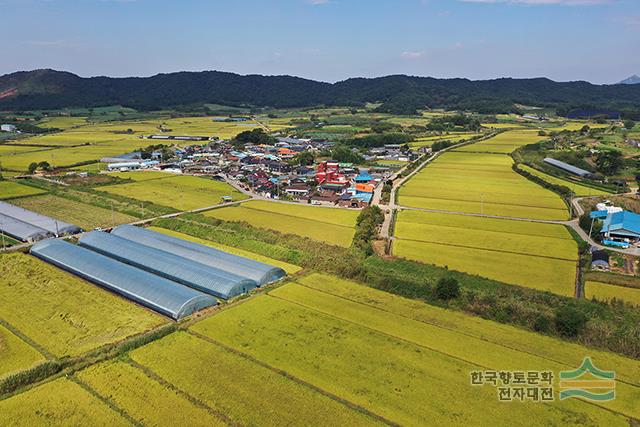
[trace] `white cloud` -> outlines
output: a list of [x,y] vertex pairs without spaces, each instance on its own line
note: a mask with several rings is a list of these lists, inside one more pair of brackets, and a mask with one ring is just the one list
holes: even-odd
[[458,1],[470,3],[485,3],[489,4],[506,3],[512,4],[535,5],[560,5],[571,6],[611,4],[615,0],[458,0]]
[[419,59],[424,57],[424,52],[412,51],[403,51],[400,56],[405,59],[411,59],[411,60],[415,59]]
[[307,0],[308,3],[315,6],[316,5],[322,5],[330,3],[330,0]]

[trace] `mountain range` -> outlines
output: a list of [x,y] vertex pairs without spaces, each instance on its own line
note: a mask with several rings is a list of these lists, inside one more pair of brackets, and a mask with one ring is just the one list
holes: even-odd
[[367,103],[380,103],[379,111],[408,114],[425,107],[470,110],[486,113],[514,112],[519,104],[565,110],[576,107],[587,108],[613,108],[621,110],[640,110],[640,85],[595,85],[584,81],[556,82],[546,78],[521,79],[503,78],[491,80],[443,79],[397,75],[374,78],[353,78],[335,83],[329,83],[289,76],[242,75],[221,71],[180,72],[144,77],[117,78],[105,77],[84,78],[68,72],[43,69],[13,73],[0,76],[0,110],[26,110],[119,105],[145,110],[201,105],[207,103],[236,106],[272,107],[279,108],[347,105],[358,106]]
[[626,85],[640,84],[640,76],[636,75],[633,75],[619,82],[618,84],[628,84]]

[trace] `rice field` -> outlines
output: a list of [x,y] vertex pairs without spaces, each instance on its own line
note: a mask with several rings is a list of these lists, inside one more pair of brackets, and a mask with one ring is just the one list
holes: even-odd
[[241,425],[281,426],[286,425],[314,425],[328,426],[344,425],[353,426],[375,425],[375,420],[303,384],[299,381],[260,363],[254,361],[233,350],[185,332],[179,332],[131,352],[131,357],[136,363],[150,370],[167,382],[219,412],[223,413],[235,423]]
[[193,176],[179,176],[165,175],[165,178],[139,180],[137,182],[100,187],[99,190],[112,194],[120,195],[147,202],[174,208],[178,210],[191,210],[220,204],[222,196],[232,196],[234,201],[247,199],[248,197],[226,183]]
[[403,206],[444,211],[524,218],[555,220],[568,220],[568,210],[563,200],[556,194],[528,180],[511,169],[512,159],[506,155],[447,152],[416,174],[400,189],[398,203]]
[[44,190],[25,185],[12,181],[4,180],[0,180],[0,200],[7,199],[23,197],[41,194],[47,193]]
[[587,281],[585,284],[585,298],[594,299],[605,302],[610,301],[614,299],[638,306],[640,306],[640,289],[636,288],[620,286],[612,284],[593,281]]
[[[249,358],[276,369],[395,423],[403,425],[448,425],[452,424],[497,425],[512,423],[516,425],[578,425],[591,424],[624,425],[627,417],[637,416],[634,400],[640,396],[640,388],[624,383],[618,391],[620,399],[607,403],[605,409],[575,400],[542,405],[529,402],[507,405],[498,402],[496,390],[490,387],[469,387],[469,372],[475,369],[572,369],[588,351],[596,363],[610,369],[620,367],[622,377],[634,382],[638,376],[634,361],[603,353],[596,354],[578,346],[567,347],[563,342],[494,323],[439,309],[324,275],[313,275],[299,279],[300,284],[291,283],[223,311],[192,326],[191,330]],[[487,322],[487,333],[482,322]],[[532,353],[529,347],[538,347]]]
[[430,147],[434,143],[438,141],[449,140],[447,141],[457,142],[477,137],[484,135],[480,133],[458,133],[456,134],[442,135],[417,138],[416,140],[409,143],[410,148],[415,149],[425,147]]
[[151,329],[165,322],[162,318],[145,309],[31,256],[20,253],[0,254],[0,319],[26,336],[35,347],[54,356],[79,355],[99,347]]
[[[407,425],[588,425],[627,426],[639,416],[640,378],[637,361],[477,317],[411,300],[328,275],[312,274],[224,309],[182,330],[145,345],[115,359],[94,364],[78,372],[0,400],[0,424],[20,419],[23,425],[59,424],[82,425],[92,417],[114,426],[129,419],[143,425],[185,424],[204,425],[363,425],[392,424]],[[559,371],[576,369],[587,354],[600,369],[616,371],[616,400],[594,404],[575,399],[542,403],[526,402],[507,404],[498,401],[498,390],[491,386],[470,386],[470,372],[478,370],[552,371],[556,388]]]
[[525,145],[532,144],[545,139],[545,136],[538,136],[538,130],[511,130],[497,135],[492,138],[486,139],[473,144],[462,147],[456,149],[456,151],[465,152],[492,153],[508,154],[520,147]]
[[108,399],[122,411],[141,424],[159,426],[164,425],[221,426],[228,425],[212,411],[194,403],[177,390],[159,382],[140,369],[122,361],[114,361],[95,365],[81,372],[77,375],[80,380],[101,396]]
[[203,239],[175,231],[157,227],[149,227],[149,229],[171,236],[212,247],[233,254],[282,268],[288,274],[295,274],[302,270],[301,267],[282,261],[271,258],[252,252]]
[[112,172],[107,175],[122,179],[131,180],[136,182],[141,181],[145,181],[155,179],[159,179],[173,177],[177,175],[165,172],[146,170],[148,171],[141,171],[119,172]]
[[577,245],[564,226],[559,225],[467,216],[410,211],[400,211],[395,227],[395,234],[398,239],[394,241],[393,252],[397,256],[421,262],[447,267],[451,269],[508,283],[569,296],[574,295],[576,265],[578,254]]
[[114,426],[131,426],[130,422],[94,396],[80,385],[66,378],[60,378],[0,401],[0,425],[29,427],[51,425],[71,427],[85,425],[110,427]]
[[246,222],[255,227],[273,230],[284,233],[295,234],[328,243],[346,247],[350,246],[355,232],[355,222],[359,212],[353,210],[301,205],[263,201],[249,201],[237,206],[232,206],[211,210],[204,215],[226,221]]
[[606,191],[597,189],[569,180],[562,179],[540,171],[524,164],[521,164],[517,167],[533,175],[538,177],[547,182],[553,184],[568,187],[578,196],[589,196],[608,195],[612,193]]
[[12,203],[35,212],[77,225],[86,230],[90,230],[98,227],[107,228],[121,224],[135,222],[138,218],[115,211],[52,195],[44,195],[40,196],[30,197],[13,200]]
[[9,330],[0,324],[0,378],[12,373],[29,368],[45,360],[44,356]]

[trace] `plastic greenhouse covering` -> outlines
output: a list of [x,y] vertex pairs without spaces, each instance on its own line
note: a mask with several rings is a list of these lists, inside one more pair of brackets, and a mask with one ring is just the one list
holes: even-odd
[[217,304],[215,298],[191,288],[139,269],[92,251],[58,239],[49,239],[35,244],[30,250],[33,255],[43,260],[59,267],[163,314],[178,320],[201,309]]
[[32,242],[55,236],[53,234],[45,230],[26,223],[17,219],[6,215],[0,214],[0,231],[13,238],[26,242]]
[[93,231],[83,235],[79,240],[79,245],[100,253],[104,255],[133,266],[218,297],[228,299],[249,291],[257,286],[255,281],[202,264],[194,261],[111,234],[99,231]]
[[243,257],[232,254],[207,246],[166,235],[155,231],[129,225],[121,225],[113,230],[112,234],[152,247],[216,268],[249,278],[257,282],[259,287],[279,280],[287,275],[283,269]]
[[4,202],[0,202],[0,214],[12,217],[36,227],[43,229],[57,236],[80,233],[83,230],[78,226],[54,219],[20,207]]

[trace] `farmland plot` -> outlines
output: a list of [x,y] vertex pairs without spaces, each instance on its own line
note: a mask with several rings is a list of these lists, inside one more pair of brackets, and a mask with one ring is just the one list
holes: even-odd
[[564,220],[568,218],[568,211],[562,199],[554,193],[526,179],[511,169],[512,161],[507,155],[448,152],[444,154],[413,177],[400,189],[399,204],[410,207],[458,212],[521,218]]
[[0,378],[13,372],[28,368],[46,359],[36,350],[0,324]]
[[488,218],[410,211],[399,212],[396,228],[397,239],[393,246],[395,256],[447,267],[451,269],[509,283],[570,296],[574,293],[576,263],[578,255],[577,245],[563,225],[535,223]]
[[234,200],[243,200],[248,197],[226,183],[193,176],[169,176],[164,178],[143,180],[131,183],[100,187],[98,191],[103,191],[140,200],[174,208],[180,210],[191,210],[220,204],[222,196],[232,196]]
[[198,399],[241,425],[253,425],[276,426],[291,425],[352,426],[376,425],[376,420],[354,410],[339,402],[269,368],[244,357],[235,352],[185,332],[178,332],[132,352],[132,359],[184,392]]
[[546,138],[538,135],[538,130],[513,130],[511,131],[503,132],[489,139],[483,140],[468,146],[457,148],[456,151],[465,152],[503,153],[507,154],[522,146],[535,143]]
[[46,383],[22,393],[0,401],[0,425],[22,426],[27,427],[52,425],[69,427],[85,425],[111,427],[116,426],[130,426],[131,423],[79,385],[65,378],[62,378]]
[[[566,425],[580,425],[585,422],[623,424],[627,421],[621,414],[633,410],[633,399],[639,394],[629,386],[628,400],[616,407],[620,415],[576,401],[547,405],[525,403],[514,405],[505,405],[498,402],[495,389],[487,387],[475,388],[469,386],[469,371],[485,366],[483,362],[493,359],[491,367],[506,366],[529,366],[530,356],[525,353],[520,355],[522,365],[509,358],[508,350],[497,344],[482,344],[480,339],[467,343],[468,337],[450,335],[426,324],[359,303],[353,303],[317,290],[309,290],[296,284],[289,284],[195,324],[193,330],[272,366],[398,424],[415,425],[419,424],[448,425],[452,423],[499,424],[510,422],[517,424],[544,425],[559,423]],[[541,356],[534,366],[544,366],[546,361]],[[462,408],[453,402],[466,402]],[[464,352],[468,359],[458,357]]]
[[0,200],[21,197],[29,196],[46,193],[46,191],[40,189],[10,181],[4,180],[0,180]]
[[149,311],[31,256],[20,253],[0,255],[0,318],[18,330],[43,349],[56,356],[76,355],[148,330],[163,323],[163,319]]
[[136,421],[148,426],[177,425],[204,426],[222,426],[226,424],[211,411],[206,408],[198,406],[174,389],[170,388],[151,378],[141,370],[127,363],[116,361],[95,365],[77,374],[80,379],[103,397],[107,398]]
[[285,233],[295,234],[317,240],[345,247],[350,246],[355,230],[355,222],[359,212],[351,210],[300,205],[261,201],[250,201],[238,206],[234,206],[213,210],[205,213],[205,215],[227,221],[246,222],[255,227],[269,229]]
[[12,203],[26,209],[70,223],[75,224],[86,230],[90,230],[97,227],[101,227],[106,228],[125,223],[134,222],[136,218],[122,213],[60,197],[49,195],[44,195],[13,200]]
[[589,299],[594,298],[600,301],[610,301],[614,299],[638,306],[640,306],[640,288],[635,288],[627,287],[593,281],[587,281],[585,284],[585,298]]
[[591,196],[608,195],[612,193],[610,192],[590,187],[573,181],[560,178],[543,172],[521,163],[518,167],[523,170],[549,183],[567,187],[573,191],[576,196]]

